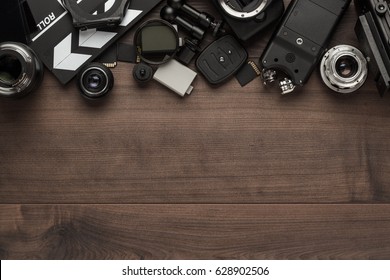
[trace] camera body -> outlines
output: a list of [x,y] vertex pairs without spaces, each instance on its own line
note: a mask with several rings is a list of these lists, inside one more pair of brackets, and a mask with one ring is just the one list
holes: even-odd
[[244,42],[249,40],[252,37],[280,19],[284,11],[284,5],[283,0],[211,0],[237,37],[237,38]]

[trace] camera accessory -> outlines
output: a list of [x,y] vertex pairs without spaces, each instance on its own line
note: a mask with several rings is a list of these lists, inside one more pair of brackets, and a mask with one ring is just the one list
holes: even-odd
[[246,61],[248,56],[246,51],[234,37],[230,35],[227,35],[217,40],[212,43],[201,53],[196,62],[196,66],[197,68],[211,84],[219,84],[224,82],[236,73]]
[[107,10],[102,13],[98,13],[98,5],[95,9],[88,11],[84,10],[79,4],[80,0],[62,0],[64,7],[68,10],[71,15],[73,19],[73,23],[74,27],[82,30],[94,28],[110,28],[118,26],[122,21],[130,3],[130,0],[117,0],[113,1],[113,5]]
[[113,87],[114,83],[114,77],[110,69],[100,63],[91,63],[91,64],[83,68],[80,72],[78,76],[78,85],[80,89],[82,96],[88,99],[93,100],[100,99],[108,94]]
[[175,55],[179,48],[179,38],[177,30],[168,22],[163,20],[156,19],[147,21],[138,28],[135,34],[134,40],[134,44],[137,50],[137,54],[141,59],[142,61],[152,65],[157,65],[165,63],[169,60]]
[[260,59],[260,64],[263,69],[263,79],[265,84],[270,83],[278,79],[277,75],[281,74],[286,77],[280,79],[279,85],[284,95],[293,91],[297,85],[302,86],[306,83],[326,49],[329,40],[337,24],[348,7],[351,0],[336,0],[332,1],[310,0],[293,0],[290,4],[278,28],[267,46]]
[[197,75],[197,73],[173,59],[167,63],[160,66],[159,67],[153,77],[155,80],[164,85],[182,97],[183,97],[187,94],[191,94],[193,88],[191,84]]
[[[37,54],[49,71],[64,85],[70,82],[79,72],[83,67],[93,61],[119,39],[129,31],[157,6],[163,0],[146,0],[148,1],[132,0],[123,19],[117,28],[108,30],[90,29],[86,31],[82,31],[74,27],[72,17],[68,11],[63,6],[60,0],[27,0],[33,16],[38,24],[38,30],[30,34],[32,42],[29,45]],[[95,6],[100,13],[106,9],[110,8],[114,0],[85,0],[81,1],[77,1],[80,8],[85,11],[93,11]]]
[[214,17],[207,13],[200,12],[193,7],[186,3],[186,0],[167,0],[167,4],[174,9],[178,10],[181,14],[186,16],[190,18],[199,24],[203,28],[207,29],[211,29],[213,33],[213,36],[217,36],[224,33],[223,27],[224,23],[223,21],[216,21]]
[[332,48],[325,54],[321,62],[320,70],[322,79],[327,86],[334,91],[342,95],[357,91],[365,82],[368,74],[367,61],[361,52],[353,46],[345,45],[340,45]]
[[256,64],[256,63],[252,61],[248,61],[237,73],[235,77],[243,88],[245,86],[261,75],[261,71]]
[[0,43],[0,96],[7,97],[21,97],[26,95],[39,87],[42,81],[44,69],[41,61],[39,60],[34,51],[27,46],[21,43],[8,42]]
[[160,14],[161,18],[169,22],[178,24],[180,26],[185,30],[193,37],[199,40],[201,40],[204,38],[205,32],[204,30],[195,25],[183,18],[177,15],[177,11],[171,7],[169,6],[164,6],[161,11]]
[[284,5],[283,0],[213,0],[214,4],[217,8],[238,38],[243,41],[246,41],[255,35],[279,20],[283,13],[284,9]]
[[362,50],[369,59],[368,66],[370,73],[374,78],[378,91],[382,97],[390,88],[390,48],[389,44],[390,40],[390,8],[387,1],[379,0],[362,0],[360,1],[355,1],[355,5],[357,8],[360,15],[357,23],[355,27],[355,32],[362,47]]
[[152,80],[153,76],[153,71],[152,67],[142,62],[138,64],[133,68],[133,76],[136,81],[140,84],[143,85],[147,83]]

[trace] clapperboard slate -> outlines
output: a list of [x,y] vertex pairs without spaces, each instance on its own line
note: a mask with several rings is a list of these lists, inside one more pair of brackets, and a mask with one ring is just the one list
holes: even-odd
[[[27,1],[37,25],[36,31],[30,34],[31,41],[30,46],[37,54],[46,66],[59,80],[62,84],[66,84],[77,75],[79,69],[86,64],[90,63],[107,49],[111,45],[123,35],[162,0],[131,0],[129,8],[122,22],[119,27],[107,30],[100,30],[92,29],[85,31],[81,31],[73,27],[71,15],[62,7],[61,0],[27,0]],[[78,5],[83,5],[83,9],[92,11],[103,12],[110,9],[114,0],[80,0]]]

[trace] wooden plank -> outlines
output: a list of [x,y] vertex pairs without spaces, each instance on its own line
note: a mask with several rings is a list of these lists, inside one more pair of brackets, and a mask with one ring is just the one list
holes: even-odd
[[[64,88],[48,72],[40,90],[26,99],[14,101],[0,100],[0,203],[273,203],[319,203],[390,202],[390,129],[390,96],[380,99],[371,78],[357,96],[345,99],[335,98],[322,84],[317,70],[303,90],[292,96],[282,99],[277,89],[264,87],[259,79],[242,89],[234,79],[216,89],[208,85],[201,76],[196,79],[194,95],[184,99],[179,98],[160,85],[152,84],[146,88],[139,88],[131,77],[132,65],[121,63],[114,71],[116,85],[110,97],[101,104],[88,104],[80,96],[74,82]],[[336,33],[332,43],[357,43],[353,30],[356,15],[352,5]],[[270,33],[254,39],[248,46],[250,57],[257,61]],[[209,1],[192,1],[199,10],[214,11]],[[132,42],[131,32],[122,40]],[[158,16],[156,10],[151,17]]]
[[[313,92],[303,92],[299,95],[283,98],[265,91],[258,80],[242,91],[233,80],[214,93],[200,78],[197,82],[197,93],[183,101],[157,85],[152,85],[147,92],[136,89],[130,82],[119,84],[108,101],[98,107],[85,104],[72,84],[63,93],[49,75],[45,81],[44,90],[26,100],[0,102],[0,203],[157,203],[172,202],[189,203],[324,202],[389,201],[390,193],[390,142],[385,140],[390,138],[390,105],[388,96],[383,100],[367,85],[360,95],[347,100],[340,100],[317,88],[319,80],[315,77],[307,86]],[[122,77],[130,70],[128,65],[121,65],[118,70]]]
[[103,205],[61,205],[57,206],[43,205],[0,205],[0,259],[226,259],[390,259],[390,205],[355,205]]

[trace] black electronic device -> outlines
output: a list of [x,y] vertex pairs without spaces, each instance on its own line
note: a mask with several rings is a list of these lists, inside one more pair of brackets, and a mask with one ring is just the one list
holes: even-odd
[[244,47],[231,35],[226,35],[212,43],[200,54],[196,62],[197,69],[202,73],[209,83],[216,85],[224,82],[238,71],[247,60],[248,55]]
[[92,28],[110,28],[117,27],[122,21],[127,10],[131,0],[118,0],[112,1],[108,4],[103,6],[96,2],[95,6],[80,5],[81,1],[77,0],[62,0],[64,7],[69,11],[72,16],[73,20],[73,25],[77,28],[84,30]]
[[136,81],[141,85],[144,85],[151,81],[153,79],[153,75],[154,73],[153,68],[149,65],[142,62],[141,62],[134,67],[133,72],[133,76]]
[[265,84],[278,80],[283,94],[291,93],[298,85],[301,86],[306,83],[325,51],[328,43],[338,23],[350,4],[351,0],[335,0],[331,1],[313,0],[293,0],[290,4],[271,40],[269,42],[260,59],[260,64],[263,69],[263,79]]
[[205,12],[201,12],[196,9],[188,4],[186,0],[167,0],[167,4],[174,9],[176,9],[180,14],[188,17],[201,27],[207,29],[211,29],[213,36],[217,36],[222,34],[226,31],[223,28],[224,22],[220,20],[218,21],[211,15]]
[[243,41],[247,41],[256,34],[269,27],[280,19],[284,11],[284,5],[283,0],[211,0],[214,4],[225,20],[229,25],[236,36],[238,38]]
[[359,15],[358,21],[355,27],[355,31],[364,53],[368,58],[368,68],[376,83],[379,92],[381,96],[390,90],[390,20],[390,8],[388,1],[380,0],[355,0],[355,5],[358,11]]

